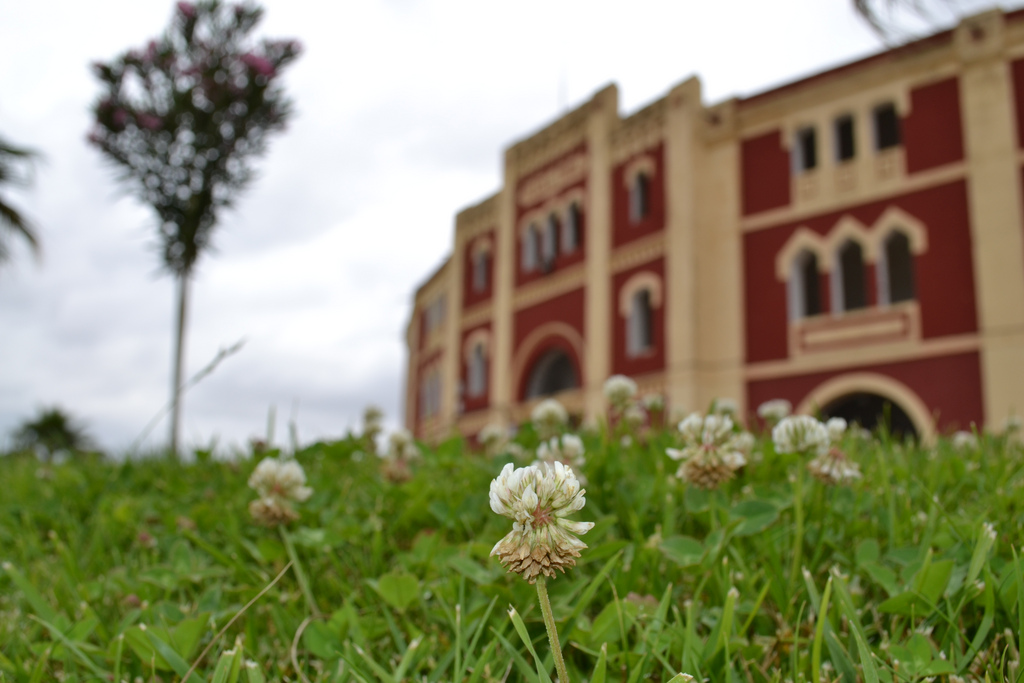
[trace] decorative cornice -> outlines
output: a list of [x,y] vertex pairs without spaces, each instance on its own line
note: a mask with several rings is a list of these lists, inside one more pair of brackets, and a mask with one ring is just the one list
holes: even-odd
[[517,205],[524,208],[534,206],[556,195],[568,187],[586,178],[589,166],[589,159],[585,150],[571,155],[554,166],[523,182],[516,195]]
[[565,154],[585,142],[587,133],[587,122],[594,102],[589,102],[559,119],[530,137],[515,144],[506,150],[506,166],[515,166],[518,176],[526,175]]
[[459,212],[456,217],[456,232],[464,235],[468,238],[493,228],[499,215],[499,201],[500,193],[491,196],[477,204],[466,208]]
[[665,252],[665,235],[664,230],[636,240],[616,249],[612,254],[610,266],[610,271],[614,274],[651,261],[663,256]]
[[660,144],[664,140],[666,132],[666,121],[667,99],[662,98],[624,120],[611,135],[611,158],[613,164],[617,164]]
[[513,301],[513,310],[517,311],[560,295],[585,286],[585,267],[583,262],[568,267],[523,286],[515,293]]

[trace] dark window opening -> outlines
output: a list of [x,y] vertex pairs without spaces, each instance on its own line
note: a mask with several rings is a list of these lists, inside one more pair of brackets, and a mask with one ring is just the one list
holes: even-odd
[[650,182],[646,174],[642,173],[638,173],[634,180],[631,190],[630,197],[630,218],[632,222],[638,222],[647,216],[650,210],[649,201]]
[[572,253],[579,247],[580,241],[580,211],[577,204],[573,203],[569,207],[563,228],[562,235],[562,249],[563,253]]
[[801,280],[802,289],[801,294],[802,316],[813,316],[822,313],[822,308],[820,294],[820,286],[817,257],[813,253],[804,252],[799,268],[799,276]]
[[841,417],[851,424],[857,424],[866,429],[873,431],[883,428],[899,441],[909,438],[918,439],[918,433],[907,413],[898,405],[879,395],[867,393],[855,393],[838,398],[824,407],[821,412],[823,418]]
[[533,365],[528,376],[524,399],[530,399],[554,394],[564,390],[572,389],[580,387],[579,378],[574,363],[567,353],[560,349],[552,349],[543,354]]
[[558,218],[556,214],[552,213],[549,217],[541,238],[541,268],[543,272],[549,272],[553,269],[555,260],[557,253],[558,237],[560,228]]
[[477,253],[473,261],[473,278],[472,283],[474,292],[482,292],[486,290],[488,286],[490,263],[489,253],[481,251]]
[[889,291],[889,302],[894,303],[915,299],[914,272],[914,265],[908,237],[901,232],[895,231],[885,241],[885,252]]
[[816,133],[813,127],[800,129],[797,134],[797,171],[805,171],[813,169],[817,167],[817,154]]
[[650,350],[653,345],[652,312],[650,290],[642,289],[633,294],[631,311],[627,323],[627,355],[631,357],[638,356]]
[[853,241],[847,241],[840,251],[840,258],[842,282],[842,301],[844,312],[867,307],[867,297],[864,270],[863,251],[859,244]]
[[852,159],[855,155],[854,118],[850,115],[846,115],[838,118],[835,122],[836,146],[837,160],[844,161]]
[[901,145],[901,137],[900,120],[893,102],[877,106],[874,110],[874,118],[876,141],[876,149],[881,150]]

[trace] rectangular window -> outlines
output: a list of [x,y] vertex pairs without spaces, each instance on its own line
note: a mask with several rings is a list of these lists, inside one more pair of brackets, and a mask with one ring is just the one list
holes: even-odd
[[880,105],[874,109],[874,121],[876,150],[882,150],[897,146],[901,144],[900,120],[894,104],[890,102]]
[[813,127],[807,127],[797,131],[796,138],[795,163],[795,171],[800,172],[808,171],[817,167],[817,153],[816,132]]
[[477,253],[473,261],[473,292],[482,292],[486,290],[488,285],[489,253],[482,251]]
[[534,225],[530,225],[523,235],[522,248],[522,270],[525,272],[530,272],[536,269],[538,257],[538,241],[537,230]]
[[836,156],[838,161],[846,161],[852,159],[855,155],[854,120],[851,115],[840,116],[835,122]]

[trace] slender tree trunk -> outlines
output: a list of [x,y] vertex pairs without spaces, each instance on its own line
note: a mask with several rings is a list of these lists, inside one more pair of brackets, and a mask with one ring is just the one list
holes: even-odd
[[179,443],[180,421],[182,399],[181,394],[183,382],[184,362],[184,344],[190,275],[190,271],[186,271],[177,276],[178,290],[178,304],[175,349],[174,347],[171,405],[169,453],[174,460],[179,458]]

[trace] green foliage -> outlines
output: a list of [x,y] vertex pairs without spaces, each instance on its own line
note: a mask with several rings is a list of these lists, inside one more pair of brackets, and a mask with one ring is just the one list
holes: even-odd
[[[409,480],[395,485],[381,475],[381,461],[353,439],[311,446],[295,454],[316,493],[298,508],[302,518],[282,533],[252,525],[246,509],[254,494],[245,484],[255,461],[70,461],[42,468],[31,459],[0,459],[0,679],[7,681],[130,679],[177,681],[196,663],[192,681],[546,681],[555,675],[534,587],[501,569],[489,550],[508,530],[508,521],[488,509],[488,485],[508,459],[485,460],[456,439],[424,451]],[[829,488],[808,477],[802,483],[802,569],[792,578],[798,455],[776,455],[769,441],[758,443],[747,467],[717,492],[691,490],[671,476],[676,465],[663,454],[673,434],[656,430],[624,441],[586,433],[587,505],[577,518],[597,522],[577,567],[547,583],[571,681],[668,681],[681,672],[716,681],[839,680],[894,683],[956,674],[967,680],[1008,680],[1015,674],[1024,596],[1024,564],[1013,551],[1022,541],[1024,467],[1021,448],[1001,437],[985,437],[978,452],[956,452],[944,440],[934,447],[850,439],[844,446],[865,476],[851,488]]]
[[[2,197],[0,197],[0,264],[8,260],[10,256],[9,235],[16,235],[25,241],[34,250],[38,252],[39,244],[36,232],[28,219]],[[17,146],[0,137],[0,186],[23,185],[28,183],[28,170],[39,154],[35,151]]]
[[62,452],[71,454],[84,452],[91,448],[91,440],[87,435],[85,429],[59,407],[41,409],[35,418],[25,420],[13,433],[14,441],[16,449],[30,451],[39,455],[46,461],[51,460],[55,454]]

